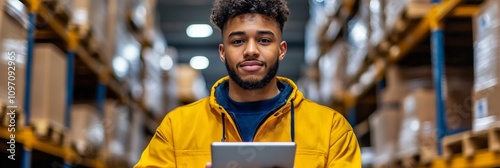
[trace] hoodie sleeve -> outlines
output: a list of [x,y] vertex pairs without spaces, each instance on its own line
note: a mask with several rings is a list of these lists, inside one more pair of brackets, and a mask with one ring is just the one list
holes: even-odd
[[173,145],[172,130],[171,122],[168,116],[160,125],[157,129],[155,134],[146,148],[143,152],[141,157],[137,164],[133,168],[155,168],[159,167],[166,168],[175,168],[176,164],[175,153]]
[[361,159],[361,154],[359,146],[357,139],[348,122],[344,118],[337,115],[332,128],[329,152],[328,156],[327,167],[342,167],[357,168],[361,168],[362,164]]

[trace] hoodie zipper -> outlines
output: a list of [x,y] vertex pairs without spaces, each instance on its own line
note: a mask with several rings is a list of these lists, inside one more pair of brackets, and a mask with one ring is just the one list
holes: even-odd
[[285,107],[286,105],[287,107],[287,103],[285,103],[285,104],[277,108],[263,118],[259,123],[253,134],[253,136],[251,140],[252,143],[254,141],[256,136],[257,136],[257,134],[260,130],[261,126],[266,124],[275,118],[271,118],[277,113],[275,112],[282,111]]
[[[224,113],[228,116],[227,118],[233,127],[236,127],[236,130],[237,136],[241,142],[243,141],[239,132],[239,129],[237,124],[235,124],[237,123],[233,121],[234,115],[233,117],[232,113],[226,111],[224,108],[220,107],[220,109],[224,110],[221,112]],[[226,128],[228,127],[224,128],[222,129],[228,129]],[[226,132],[226,136],[228,135]]]

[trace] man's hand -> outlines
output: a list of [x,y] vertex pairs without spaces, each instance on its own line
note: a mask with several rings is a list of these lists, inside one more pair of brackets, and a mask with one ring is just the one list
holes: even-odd
[[211,162],[207,162],[206,164],[206,168],[212,168],[212,166]]

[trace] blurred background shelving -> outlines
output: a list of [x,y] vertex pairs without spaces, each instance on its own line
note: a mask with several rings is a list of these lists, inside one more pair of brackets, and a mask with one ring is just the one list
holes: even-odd
[[[209,15],[213,4],[211,0],[0,0],[0,48],[2,52],[0,63],[0,141],[0,162],[19,167],[130,167],[134,165],[165,115],[177,106],[190,103],[207,96],[213,83],[227,74],[224,63],[220,61],[217,47],[221,40],[221,33],[209,23]],[[499,63],[498,47],[500,15],[500,0],[286,0],[292,14],[285,27],[283,39],[288,42],[287,56],[281,63],[279,74],[295,81],[306,97],[343,113],[353,127],[363,150],[363,167],[499,167],[498,116],[500,95],[498,91]],[[6,70],[15,63],[15,103],[9,103],[9,74]],[[15,161],[8,159],[11,139],[15,139]],[[11,110],[16,110],[13,122],[9,114]],[[15,128],[16,132],[9,132],[9,128]]]

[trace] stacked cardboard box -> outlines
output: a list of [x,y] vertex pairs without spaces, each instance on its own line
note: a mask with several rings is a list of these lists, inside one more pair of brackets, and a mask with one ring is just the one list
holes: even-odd
[[[21,112],[23,111],[24,103],[25,85],[26,65],[27,29],[26,25],[27,15],[17,15],[16,9],[12,7],[8,2],[1,1],[0,6],[1,9],[0,14],[0,67],[1,71],[0,76],[0,104],[7,106],[17,106],[17,115],[16,119],[18,119],[16,126],[21,126],[24,120],[20,120]],[[10,85],[14,88],[9,89]],[[12,103],[9,102],[13,99]]]
[[435,113],[436,109],[435,92],[431,89],[420,88],[412,91],[403,99],[402,116],[402,120],[400,133],[398,150],[399,152],[398,156],[415,156],[420,154],[421,160],[430,161],[437,155],[436,146],[436,115]]
[[347,60],[346,77],[347,81],[351,81],[359,71],[362,64],[363,64],[368,53],[368,39],[369,35],[368,28],[366,20],[361,18],[353,19],[348,23],[348,31],[347,44],[348,52],[347,50],[348,56]]
[[[333,46],[328,53],[320,57],[318,64],[319,64],[319,83],[320,81],[319,89],[320,103],[329,104],[332,100],[333,96],[337,96],[334,94],[338,94],[345,89],[344,79],[346,56],[346,51],[345,42],[342,40],[338,40]],[[340,97],[342,95],[336,95]]]
[[145,71],[146,71],[143,83],[144,85],[144,101],[147,107],[151,109],[155,118],[162,118],[164,115],[163,110],[164,106],[163,91],[163,81],[161,77],[162,74],[159,62],[161,58],[160,54],[154,50],[150,48],[145,50],[143,55],[145,64]]
[[31,116],[30,122],[34,125],[36,133],[39,137],[44,138],[49,135],[49,129],[55,129],[54,132],[62,134],[65,129],[65,111],[67,96],[66,98],[67,92],[66,86],[67,82],[67,63],[66,54],[59,48],[53,44],[47,43],[39,43],[41,44],[36,44],[34,50],[31,92],[31,102],[30,106]]
[[[391,133],[398,134],[397,140],[399,144],[396,149],[398,157],[403,157],[421,155],[421,162],[427,162],[432,160],[436,155],[436,137],[438,132],[436,129],[436,95],[433,90],[432,71],[432,67],[428,66],[407,68],[403,68],[392,65],[387,68],[386,83],[386,88],[379,93],[379,105],[383,107],[388,106],[401,113],[401,121],[399,133]],[[459,68],[448,67],[446,73],[444,96],[446,104],[447,130],[440,130],[440,133],[451,132],[455,132],[461,130],[466,130],[471,128],[471,119],[470,102],[470,89],[472,86],[472,70],[463,67]],[[385,136],[389,133],[383,134],[374,134],[374,136]]]
[[371,133],[371,137],[374,156],[374,165],[380,166],[393,164],[397,159],[398,143],[400,131],[401,119],[402,117],[400,107],[401,101],[407,93],[407,89],[403,83],[403,79],[401,77],[401,70],[396,66],[392,65],[388,67],[386,75],[386,87],[377,94],[378,98],[378,110],[370,116],[369,121]]
[[86,104],[73,104],[71,112],[71,120],[70,137],[71,147],[81,156],[90,158],[94,158],[98,156],[99,149],[101,149],[103,145],[104,139],[104,131],[102,118],[99,114],[95,108],[90,105]]
[[370,46],[375,46],[379,44],[385,37],[384,22],[384,15],[383,4],[384,0],[369,0],[369,19],[370,35],[369,42]]
[[186,103],[191,102],[193,102],[202,98],[208,95],[208,92],[206,88],[206,84],[200,71],[194,69],[188,65],[179,65],[177,71],[179,76],[181,76],[182,77],[178,78],[177,84],[179,88],[178,89],[178,93],[180,100]]
[[496,0],[487,0],[481,5],[480,10],[474,18],[474,77],[474,94],[473,99],[474,103],[474,111],[473,130],[476,131],[486,130],[492,127],[500,126],[500,100],[500,88],[499,84],[500,70],[499,66],[500,64],[499,44],[500,34],[500,15],[499,11],[500,7],[500,2]]
[[130,135],[130,142],[129,146],[128,157],[129,165],[135,165],[139,160],[142,154],[142,153],[146,146],[149,141],[146,141],[144,127],[145,121],[145,117],[143,112],[138,108],[132,108],[133,111],[132,116]]
[[130,138],[131,132],[129,131],[131,128],[131,112],[130,108],[121,104],[114,100],[106,100],[104,107],[104,118],[103,127],[105,134],[104,142],[104,146],[101,151],[102,157],[110,167],[130,167],[128,164],[128,160],[127,156],[130,150],[130,146],[129,145],[131,140]]
[[379,109],[370,116],[369,120],[371,135],[371,139],[373,150],[374,155],[373,162],[376,167],[379,166],[390,165],[396,162],[397,158],[398,142],[401,120],[401,114],[398,107],[386,105]]
[[74,28],[78,31],[80,39],[86,39],[90,49],[100,53],[105,49],[103,46],[106,33],[105,34],[107,20],[106,19],[107,11],[108,6],[107,1],[99,0],[58,0],[60,4],[64,5],[65,11],[67,11],[70,16],[69,25],[70,30]]

